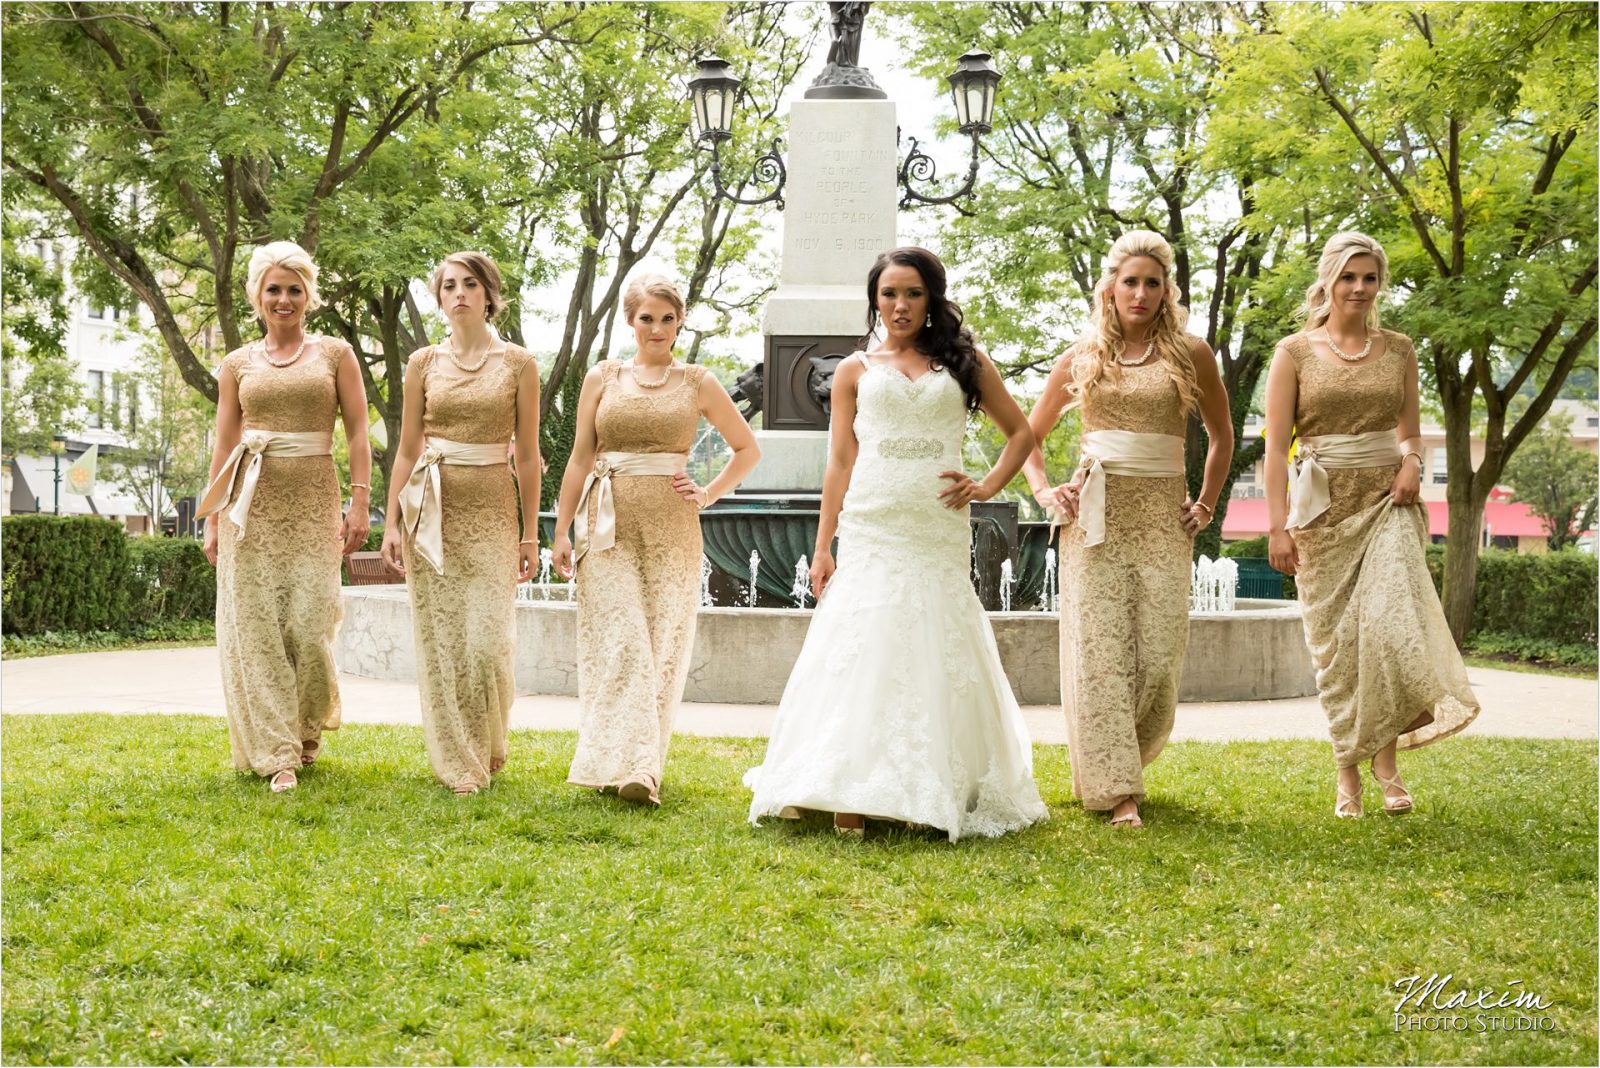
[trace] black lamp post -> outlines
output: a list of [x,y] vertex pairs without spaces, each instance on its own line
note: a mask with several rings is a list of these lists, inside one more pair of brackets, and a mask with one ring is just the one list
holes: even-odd
[[910,138],[910,150],[900,169],[899,180],[904,192],[899,204],[902,211],[920,204],[950,204],[970,194],[975,184],[979,165],[979,144],[981,136],[991,130],[996,90],[1002,76],[992,65],[990,54],[974,49],[961,57],[955,72],[948,76],[959,131],[971,137],[971,160],[966,179],[960,189],[946,196],[926,195],[913,189],[912,182],[931,182],[935,179],[936,167],[934,161],[919,150],[917,138]]
[[[996,90],[1002,76],[992,65],[989,53],[973,50],[962,56],[949,79],[959,131],[972,139],[971,161],[965,182],[956,192],[945,196],[925,194],[912,189],[912,182],[932,182],[937,174],[934,161],[919,150],[917,138],[910,138],[910,151],[899,170],[898,179],[904,191],[898,207],[908,209],[920,204],[951,204],[970,194],[975,184],[979,165],[979,138],[991,130]],[[745,205],[773,202],[783,209],[782,190],[787,176],[778,141],[755,162],[752,179],[761,185],[773,184],[772,192],[757,198],[742,198],[729,191],[720,178],[719,145],[731,137],[732,116],[741,80],[732,73],[727,63],[713,55],[699,61],[699,72],[688,82],[697,130],[696,142],[709,145],[713,155],[710,171],[717,196]]]
[[66,445],[67,437],[63,434],[58,433],[52,437],[51,450],[54,456],[54,514],[59,515],[61,473],[60,466],[61,457]]
[[741,80],[733,75],[727,64],[715,55],[699,60],[699,71],[689,83],[695,121],[699,131],[696,140],[703,145],[708,143],[713,155],[710,171],[717,195],[739,204],[752,205],[775,202],[779,210],[783,208],[782,190],[786,177],[778,140],[774,139],[771,149],[755,161],[751,180],[761,185],[773,185],[772,191],[764,196],[753,198],[740,197],[728,189],[721,180],[720,144],[731,138],[731,124]]

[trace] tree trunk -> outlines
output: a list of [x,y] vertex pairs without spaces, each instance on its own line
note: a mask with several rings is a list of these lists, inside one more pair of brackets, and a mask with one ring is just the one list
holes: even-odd
[[1447,496],[1449,511],[1441,602],[1453,637],[1459,648],[1471,631],[1476,597],[1476,573],[1480,550],[1483,511],[1493,480],[1479,478],[1451,479]]

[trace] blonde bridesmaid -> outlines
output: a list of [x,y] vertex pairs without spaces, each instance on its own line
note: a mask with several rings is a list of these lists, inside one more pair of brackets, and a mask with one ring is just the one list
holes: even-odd
[[[735,488],[760,458],[753,433],[719,382],[702,367],[676,362],[672,350],[686,310],[677,287],[662,277],[650,276],[632,281],[623,298],[624,313],[637,341],[637,353],[628,363],[606,360],[587,372],[580,395],[575,440],[562,483],[553,549],[553,562],[565,578],[577,574],[579,739],[567,781],[578,786],[613,789],[627,802],[656,807],[674,718],[685,684],[696,624],[702,552],[699,511]],[[685,470],[700,418],[705,417],[734,450],[724,469],[705,487],[696,486]]]
[[[538,448],[539,378],[535,359],[527,350],[501,340],[491,323],[505,307],[498,265],[480,251],[451,253],[434,271],[430,287],[452,330],[445,342],[413,352],[406,371],[402,433],[390,481],[387,525],[381,551],[388,567],[405,574],[411,601],[426,746],[435,777],[459,795],[484,789],[506,762],[509,715],[514,695],[515,587],[529,577],[537,559],[536,530],[541,470]],[[514,446],[516,469],[507,465]]]
[[[1150,231],[1132,231],[1115,242],[1094,292],[1094,330],[1057,360],[1029,422],[1041,443],[1069,406],[1082,408],[1082,460],[1068,485],[1051,487],[1038,448],[1023,469],[1040,505],[1068,522],[1061,535],[1060,645],[1062,701],[1067,724],[1073,792],[1088,810],[1110,811],[1113,827],[1141,828],[1139,803],[1146,794],[1142,770],[1160,754],[1172,729],[1187,642],[1192,538],[1210,522],[1234,451],[1229,402],[1211,348],[1185,331],[1187,316],[1171,277],[1173,254],[1167,240]],[[1198,413],[1210,438],[1201,490],[1193,501],[1186,496],[1184,448],[1189,418]]]
[[[298,770],[318,758],[323,731],[339,727],[341,709],[331,642],[340,616],[339,558],[362,545],[369,529],[370,453],[366,396],[355,353],[345,342],[305,333],[305,317],[319,306],[316,265],[300,246],[283,240],[256,249],[249,260],[246,296],[265,328],[263,339],[227,354],[219,370],[215,447],[200,514],[206,516],[204,551],[218,570],[216,626],[234,767],[268,778],[273,793],[295,788]],[[331,455],[334,419],[342,418],[349,448],[352,504],[342,518],[339,477]]]
[[[1380,327],[1378,301],[1387,279],[1387,257],[1379,244],[1365,235],[1347,231],[1328,241],[1302,310],[1307,327],[1278,344],[1267,383],[1265,470],[1269,511],[1269,559],[1276,569],[1295,576],[1320,698],[1329,723],[1338,774],[1334,814],[1351,819],[1363,815],[1360,763],[1368,760],[1390,814],[1408,813],[1414,802],[1397,769],[1396,751],[1426,745],[1464,729],[1480,711],[1426,568],[1427,512],[1419,500],[1421,469],[1418,367],[1411,339]],[[1294,467],[1288,464],[1291,441],[1299,437]]]

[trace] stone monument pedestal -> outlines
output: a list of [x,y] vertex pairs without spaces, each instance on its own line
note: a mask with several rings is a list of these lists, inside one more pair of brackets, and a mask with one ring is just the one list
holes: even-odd
[[866,328],[866,276],[874,260],[897,244],[897,129],[894,103],[879,99],[801,99],[791,105],[782,266],[778,288],[767,303],[763,325],[764,345],[763,428],[757,435],[763,458],[741,487],[746,492],[816,493],[822,484],[826,461],[828,412],[823,403],[831,367],[857,349]]

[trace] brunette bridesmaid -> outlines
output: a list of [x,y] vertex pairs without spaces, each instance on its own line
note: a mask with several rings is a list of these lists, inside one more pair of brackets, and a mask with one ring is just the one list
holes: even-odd
[[[388,515],[400,518],[385,529],[382,553],[388,566],[405,574],[411,599],[426,746],[435,777],[458,794],[472,794],[485,787],[506,762],[509,714],[514,695],[515,583],[528,579],[537,561],[536,529],[541,470],[538,448],[539,382],[537,364],[528,350],[500,339],[491,324],[505,306],[499,267],[484,253],[468,251],[448,255],[431,276],[433,294],[452,327],[447,340],[413,353],[406,372],[403,429],[390,481]],[[507,463],[514,451],[515,472]]]

